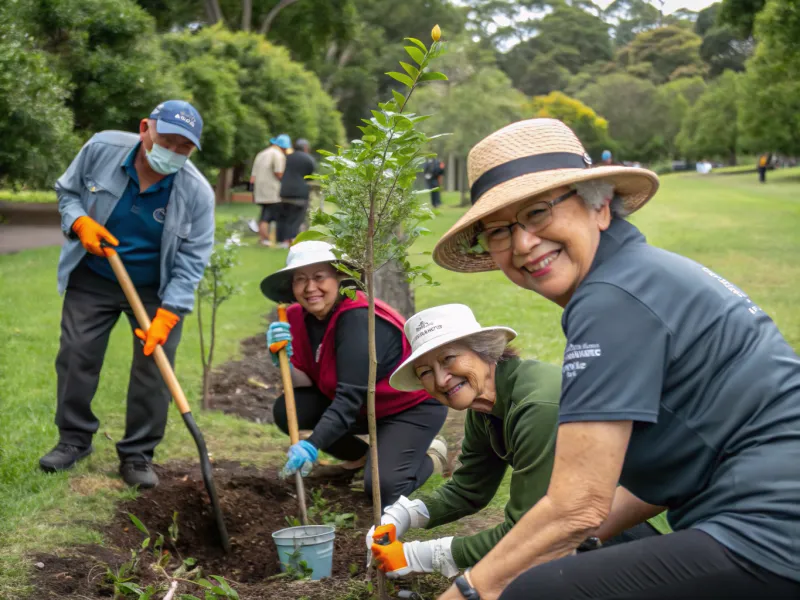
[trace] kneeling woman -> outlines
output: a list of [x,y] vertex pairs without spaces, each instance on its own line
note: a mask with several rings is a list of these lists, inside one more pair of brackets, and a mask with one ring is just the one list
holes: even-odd
[[[346,462],[345,467],[356,469],[368,462],[368,444],[355,436],[367,433],[366,406],[368,376],[367,299],[360,292],[354,300],[339,294],[342,275],[334,266],[337,260],[330,245],[323,242],[300,242],[290,249],[285,268],[265,278],[260,285],[264,295],[276,302],[297,302],[287,309],[288,323],[274,322],[269,327],[266,339],[272,352],[286,346],[291,359],[292,373],[300,429],[313,430],[310,436],[291,447],[283,474],[290,475],[299,470],[305,475],[317,459],[318,449]],[[386,304],[376,299],[376,342],[378,359],[376,397],[377,432],[382,501],[385,506],[420,487],[435,469],[440,471],[446,459],[446,448],[442,442],[434,439],[446,419],[447,409],[423,391],[401,392],[389,387],[388,376],[412,352],[403,334],[404,318]],[[288,432],[285,403],[282,395],[274,405],[275,422],[284,432]],[[369,467],[365,471],[365,490],[371,491],[371,475]]]
[[[517,335],[512,329],[504,327],[481,327],[467,305],[453,304],[428,309],[411,317],[404,328],[414,351],[390,378],[391,385],[398,390],[413,391],[422,389],[445,405],[459,411],[468,409],[459,467],[448,482],[427,498],[410,501],[404,497],[385,509],[381,525],[395,526],[368,532],[366,540],[381,568],[391,577],[434,571],[450,577],[480,561],[506,534],[530,508],[546,495],[553,465],[561,388],[561,370],[558,366],[531,360],[522,360],[507,344]],[[405,544],[373,545],[373,537],[378,540],[387,533],[402,537],[409,528],[433,528],[478,512],[490,503],[511,466],[510,499],[506,505],[504,521],[493,528],[466,537],[449,537]],[[606,543],[613,544],[639,537],[658,535],[659,531],[648,523],[638,529]]]

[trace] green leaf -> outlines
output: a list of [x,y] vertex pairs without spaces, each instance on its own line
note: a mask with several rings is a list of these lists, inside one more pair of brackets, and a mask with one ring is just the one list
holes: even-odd
[[449,79],[445,74],[438,72],[426,72],[421,75],[419,80],[424,82],[440,80],[445,81]]
[[303,232],[302,232],[296,236],[294,240],[294,245],[300,242],[309,241],[327,240],[330,236],[327,234],[313,229],[309,229]]
[[149,537],[148,537],[142,542],[141,547],[142,549],[146,549],[149,546],[151,538]]
[[398,106],[398,110],[402,107],[405,102],[406,98],[404,95],[397,91],[393,89],[392,92],[395,101],[397,102]]
[[189,594],[182,594],[179,596],[179,600],[201,600],[201,599],[193,595]]
[[396,72],[389,72],[385,74],[396,80],[410,88],[412,88],[414,84],[413,80],[409,76],[402,73]]
[[151,536],[149,532],[142,522],[134,515],[130,513],[127,513],[130,519],[137,529],[146,535]]
[[373,143],[377,141],[377,137],[374,135],[366,135],[362,137],[363,142]]
[[421,41],[418,39],[410,37],[407,37],[403,39],[413,43],[423,50],[421,51],[427,52],[427,48],[425,44]]
[[405,49],[406,51],[417,64],[421,65],[424,63],[425,57],[424,53],[417,48],[412,46],[406,46]]
[[410,77],[415,78],[419,75],[419,70],[413,66],[405,62],[400,61],[399,65],[400,64],[409,75]]

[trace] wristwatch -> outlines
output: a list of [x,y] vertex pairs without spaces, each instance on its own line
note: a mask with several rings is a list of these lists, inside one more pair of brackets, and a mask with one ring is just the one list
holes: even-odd
[[464,574],[457,577],[454,582],[461,595],[467,600],[480,600],[480,593],[468,582],[467,575],[470,569],[467,569]]

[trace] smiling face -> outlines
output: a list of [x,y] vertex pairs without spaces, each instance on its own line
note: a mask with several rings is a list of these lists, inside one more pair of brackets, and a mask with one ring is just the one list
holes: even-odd
[[441,403],[456,410],[472,409],[479,412],[490,413],[495,403],[496,393],[494,376],[497,365],[487,363],[476,353],[463,344],[455,342],[431,351],[418,358],[414,363],[414,371],[427,392]]
[[[521,287],[535,292],[564,307],[582,280],[589,272],[599,244],[601,232],[608,228],[612,216],[607,202],[600,210],[589,208],[578,194],[552,207],[552,219],[544,228],[534,234],[517,226],[513,228],[511,248],[490,254],[494,262],[512,282]],[[515,222],[521,211],[534,202],[549,201],[569,192],[569,188],[561,187],[546,193],[541,196],[508,206],[488,216],[480,222],[485,229]]]
[[324,319],[330,312],[338,300],[339,294],[339,273],[335,267],[328,263],[319,263],[298,268],[292,274],[292,291],[297,302],[307,311],[320,320]]

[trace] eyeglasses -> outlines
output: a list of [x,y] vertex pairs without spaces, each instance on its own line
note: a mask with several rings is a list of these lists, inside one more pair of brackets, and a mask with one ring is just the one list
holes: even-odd
[[552,207],[568,199],[577,194],[577,190],[571,190],[554,199],[546,202],[541,201],[535,202],[523,208],[516,216],[516,221],[506,225],[489,226],[478,233],[477,238],[478,243],[485,252],[500,252],[511,249],[513,228],[518,225],[524,230],[530,233],[537,233],[549,225],[552,220]]
[[314,281],[317,286],[319,286],[329,279],[335,277],[334,274],[323,272],[319,272],[310,278],[305,275],[295,275],[292,279],[292,287],[306,288],[310,281]]

